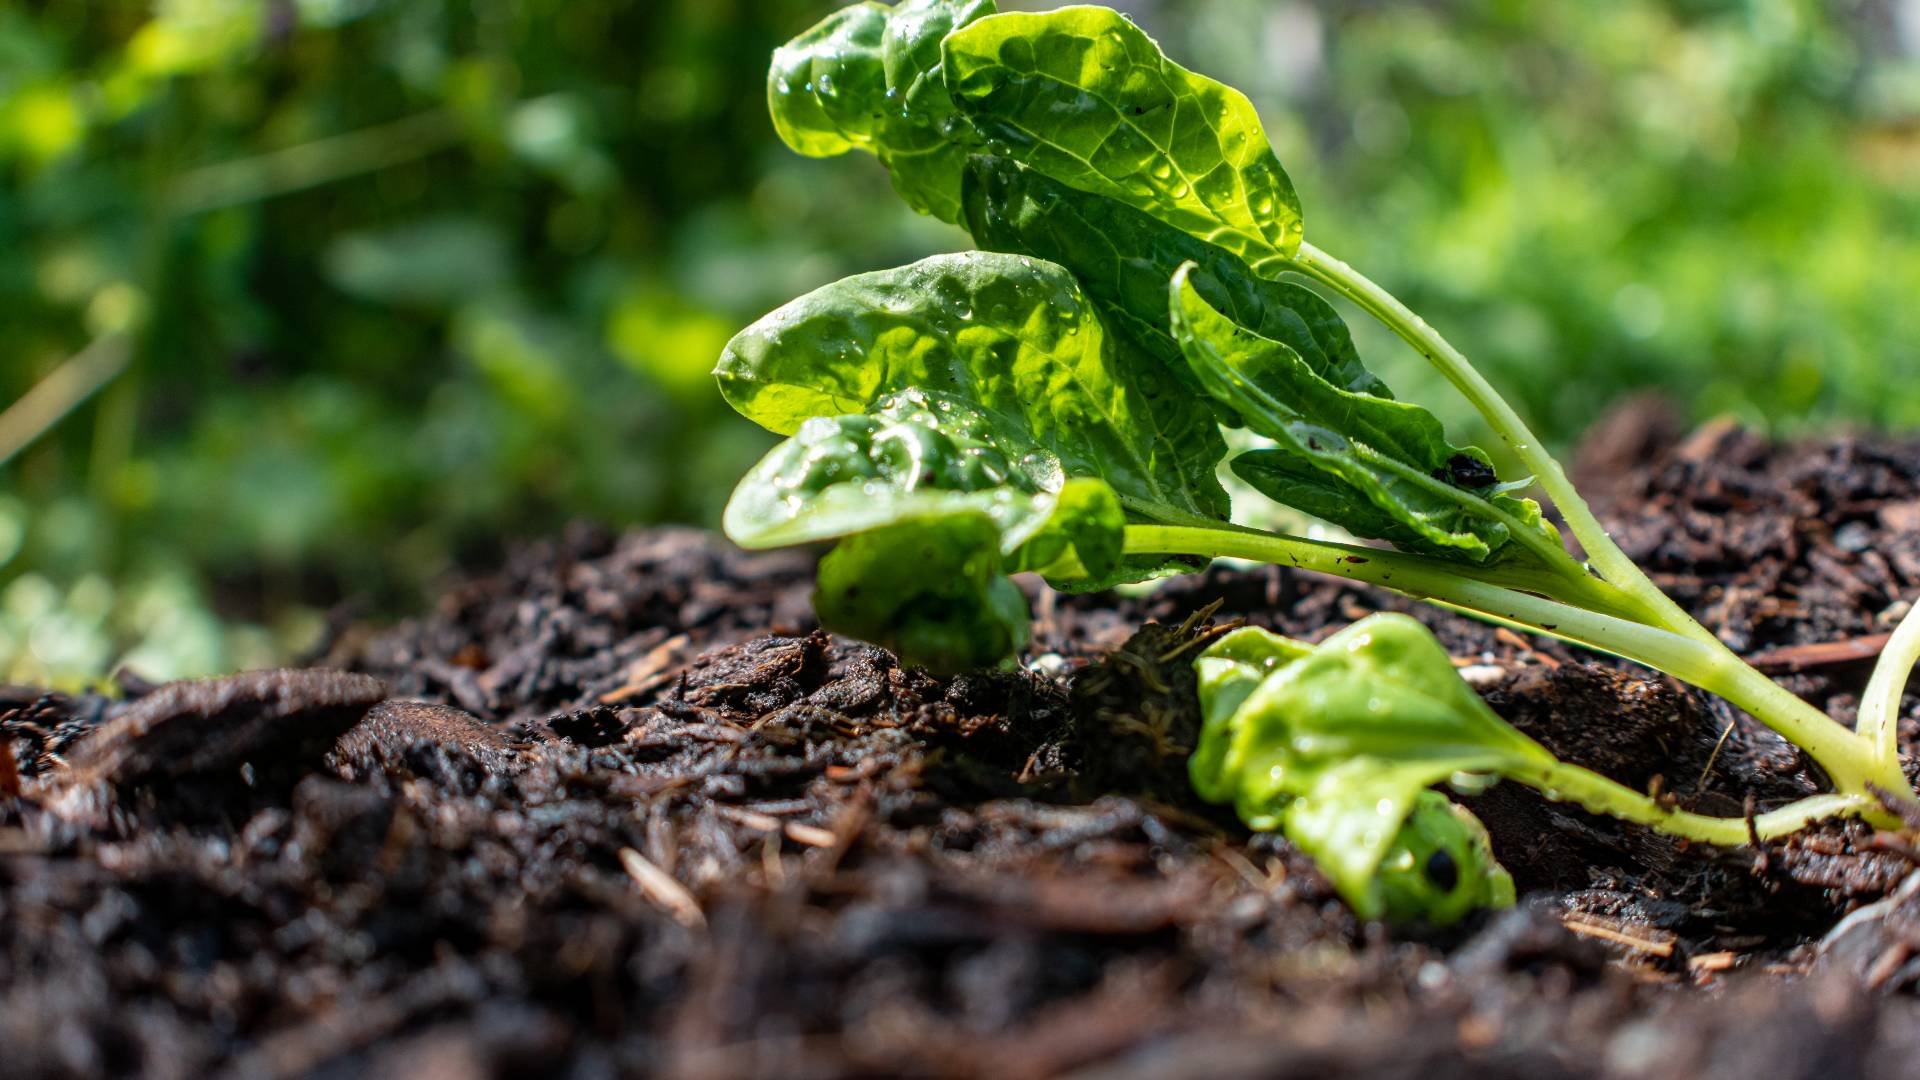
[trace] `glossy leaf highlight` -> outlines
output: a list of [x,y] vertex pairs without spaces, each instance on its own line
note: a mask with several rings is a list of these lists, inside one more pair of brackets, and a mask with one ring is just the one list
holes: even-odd
[[868,2],[841,9],[776,51],[769,73],[768,99],[777,132],[794,151],[821,158],[860,149],[876,154],[887,167],[897,192],[916,210],[949,222],[958,220],[960,174],[969,148],[975,141],[969,126],[959,118],[945,88],[940,42],[954,29],[995,11],[991,0],[907,0],[891,7]]
[[1100,7],[1070,7],[1046,13],[1007,13],[980,19],[945,38],[945,80],[953,101],[983,139],[1002,148],[1004,153],[1077,189],[1119,200],[1245,259],[1257,272],[1276,273],[1298,249],[1301,236],[1301,210],[1291,184],[1273,153],[1252,105],[1241,92],[1172,63],[1145,32],[1117,12]]
[[742,414],[775,431],[791,435],[808,418],[865,412],[883,397],[911,388],[969,408],[992,424],[1017,466],[1040,486],[1055,490],[1067,476],[1093,477],[1107,482],[1132,514],[1173,519],[1225,519],[1228,501],[1213,472],[1226,450],[1206,404],[1178,392],[1180,384],[1164,366],[1110,332],[1069,273],[1047,262],[992,252],[931,257],[911,266],[844,279],[791,302],[742,331],[726,348],[715,372],[725,396]]

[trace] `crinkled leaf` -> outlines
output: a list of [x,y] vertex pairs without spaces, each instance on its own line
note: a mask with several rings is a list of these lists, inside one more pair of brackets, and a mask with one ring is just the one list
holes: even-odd
[[[727,534],[746,546],[767,546],[846,537],[821,576],[819,614],[831,628],[895,647],[910,661],[944,669],[1003,658],[1019,641],[1005,630],[1008,588],[994,582],[1010,573],[1035,570],[1058,588],[1093,589],[1192,567],[1190,561],[1120,556],[1128,515],[1188,521],[1225,519],[1228,504],[1214,472],[1225,448],[1203,402],[1180,392],[1165,366],[1109,333],[1068,272],[1050,262],[973,252],[844,280],[791,303],[735,336],[716,369],[724,395],[744,414],[772,430],[793,434],[742,481],[726,511]],[[895,571],[874,569],[881,558],[926,549],[940,560],[904,573],[950,576],[870,592],[853,569],[866,566],[891,583]]]
[[1178,392],[1178,384],[1162,365],[1107,330],[1069,273],[1050,263],[991,252],[932,257],[912,266],[847,278],[793,301],[740,332],[726,349],[715,371],[723,392],[736,409],[767,428],[790,435],[808,418],[864,412],[885,396],[916,387],[936,400],[965,405],[998,432],[996,445],[1040,487],[1054,491],[1066,476],[1095,477],[1106,482],[1132,513],[1171,520],[1225,519],[1229,506],[1213,471],[1225,450],[1206,404]]
[[1081,592],[1114,581],[1137,579],[1140,569],[1128,569],[1123,558],[1125,511],[1111,489],[1098,479],[1068,478],[1061,489],[1052,495],[1053,504],[1042,526],[1029,531],[1010,557],[1008,569],[1013,572],[1030,572],[1042,575],[1056,588]]
[[1021,460],[1025,447],[1004,445],[1011,433],[996,429],[990,418],[967,405],[912,389],[880,399],[870,413],[808,419],[795,435],[773,449],[738,484],[722,519],[728,536],[746,548],[762,548],[834,539],[905,522],[943,520],[956,515],[985,516],[993,525],[1009,572],[1028,570],[1074,579],[1111,574],[1119,564],[1125,517],[1117,497],[1101,480],[1073,477],[1057,485],[1055,470],[1032,458]]
[[868,2],[841,9],[775,52],[769,75],[769,101],[777,132],[792,149],[811,156],[833,156],[858,148],[874,153],[887,165],[896,190],[916,210],[950,222],[958,220],[960,175],[969,147],[975,142],[969,125],[960,119],[945,89],[940,42],[950,31],[995,11],[991,0],[906,0],[892,7]]
[[885,68],[881,45],[888,25],[888,8],[876,3],[859,3],[837,10],[775,52],[769,69],[768,106],[778,135],[795,151],[813,157],[835,156],[856,148],[871,149],[887,112]]
[[1340,388],[1390,399],[1388,388],[1362,364],[1344,321],[1327,301],[1303,285],[1259,277],[1240,257],[1116,200],[1076,190],[1002,156],[976,155],[969,160],[961,191],[966,223],[980,247],[1046,258],[1071,270],[1087,294],[1109,312],[1111,324],[1133,336],[1141,345],[1184,371],[1188,367],[1170,333],[1167,282],[1181,266],[1192,261],[1191,282],[1202,299],[1238,324],[1294,349],[1315,373]]
[[1424,790],[1416,797],[1413,810],[1398,832],[1395,844],[1383,859],[1378,877],[1382,900],[1382,917],[1397,923],[1423,918],[1437,927],[1453,923],[1477,908],[1510,908],[1517,898],[1513,880],[1494,855],[1488,831],[1472,813],[1434,790]]
[[958,115],[945,86],[941,41],[954,30],[995,13],[994,0],[904,0],[892,8],[883,44],[883,56],[888,87],[900,113],[915,126],[930,129],[949,128]]
[[1111,491],[1096,479],[1070,478],[1059,492],[1027,497],[1033,512],[1015,516],[1009,529],[1000,505],[989,501],[985,510],[966,504],[991,497],[987,491],[940,500],[925,492],[882,503],[898,513],[890,523],[848,535],[820,564],[813,603],[824,627],[890,648],[906,663],[946,673],[993,665],[1011,658],[1026,642],[1030,615],[1024,597],[1006,575],[1023,569],[1073,579],[1111,570],[1118,562],[1124,517]]
[[[1492,861],[1476,823],[1411,817],[1429,800],[1422,792],[1456,774],[1494,774],[1552,763],[1549,753],[1496,716],[1459,676],[1445,652],[1423,625],[1402,614],[1379,614],[1361,620],[1300,656],[1300,644],[1260,631],[1242,631],[1212,646],[1197,662],[1204,727],[1191,766],[1197,791],[1212,801],[1231,802],[1251,828],[1282,830],[1315,860],[1356,911],[1368,917],[1422,915],[1437,922],[1511,896],[1511,884]],[[1431,860],[1436,847],[1445,848],[1456,875]],[[1250,691],[1246,684],[1263,667],[1266,673]]]
[[1196,290],[1191,264],[1176,274],[1171,283],[1171,329],[1202,385],[1211,395],[1232,407],[1251,431],[1275,441],[1275,447],[1246,453],[1233,460],[1235,473],[1275,500],[1340,525],[1356,535],[1389,540],[1406,547],[1481,563],[1513,541],[1516,526],[1559,540],[1532,501],[1506,495],[1483,451],[1450,445],[1438,420],[1420,406],[1355,392],[1328,382],[1290,346],[1242,328],[1213,308]]
[[1121,569],[1125,515],[1117,496],[1101,479],[1062,476],[1056,464],[1006,441],[1019,435],[963,402],[910,389],[882,397],[868,413],[807,419],[794,435],[775,448],[737,485],[723,518],[727,535],[744,547],[759,548],[846,538],[821,567],[815,609],[826,627],[896,649],[905,662],[947,671],[993,663],[1010,655],[1025,640],[1027,608],[1006,575],[1030,570],[1065,583],[1112,578]]
[[1238,91],[1172,63],[1143,31],[1115,11],[1094,7],[1070,7],[1042,14],[1010,13],[983,18],[949,35],[944,42],[946,84],[955,104],[985,140],[999,144],[1006,154],[1075,188],[1118,200],[1240,256],[1262,274],[1276,270],[1297,251],[1301,236],[1301,210],[1290,181],[1274,155],[1251,103]]

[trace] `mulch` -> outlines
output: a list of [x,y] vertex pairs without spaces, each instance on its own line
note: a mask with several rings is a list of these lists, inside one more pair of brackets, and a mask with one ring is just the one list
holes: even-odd
[[[1496,710],[1564,756],[1709,812],[1738,813],[1814,790],[1819,778],[1794,749],[1718,701],[1616,661],[1279,567],[1222,567],[1126,595],[1036,596],[1036,638],[1018,671],[943,679],[900,667],[885,651],[818,632],[807,604],[814,552],[743,553],[700,531],[574,529],[449,592],[432,612],[393,628],[349,627],[310,668],[155,688],[129,676],[114,697],[0,688],[0,1071],[9,1076],[1313,1076],[1904,1077],[1920,1059],[1920,904],[1909,839],[1836,824],[1757,850],[1690,847],[1501,785],[1475,801],[1524,902],[1443,931],[1361,924],[1291,847],[1193,799],[1183,771],[1195,726],[1188,661],[1205,636],[1242,621],[1318,638],[1373,610],[1408,610],[1429,623]],[[1840,720],[1851,721],[1873,656],[1920,587],[1920,442],[1849,436],[1775,446],[1726,424],[1683,433],[1655,408],[1618,413],[1580,456],[1581,481],[1628,550],[1714,631]],[[1920,741],[1920,699],[1909,693],[1900,733]]]

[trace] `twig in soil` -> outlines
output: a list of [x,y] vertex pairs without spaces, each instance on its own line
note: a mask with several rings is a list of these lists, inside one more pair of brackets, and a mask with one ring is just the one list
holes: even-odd
[[1877,957],[1865,974],[1865,984],[1872,989],[1879,989],[1886,984],[1913,955],[1913,947],[1905,941],[1896,941]]
[[1109,656],[1110,662],[1127,666],[1135,671],[1140,682],[1148,690],[1159,695],[1166,695],[1173,692],[1152,668],[1151,664],[1145,659],[1122,648],[1114,650]]
[[834,848],[839,842],[839,837],[833,832],[827,829],[801,823],[786,823],[783,830],[788,839],[805,846],[820,848]]
[[598,700],[603,704],[617,704],[639,697],[663,686],[674,677],[671,667],[691,638],[684,633],[669,638],[656,646],[634,663],[627,673],[625,683],[620,687],[601,695]]
[[[1223,844],[1213,848],[1212,855],[1231,871],[1232,875],[1237,877],[1257,891],[1265,893],[1278,883],[1262,872],[1240,851],[1232,847]],[[1279,881],[1284,881],[1284,871],[1282,871]]]
[[646,896],[682,925],[690,929],[704,929],[706,922],[703,911],[694,896],[674,878],[632,848],[621,848],[618,854],[623,868]]
[[1558,670],[1562,665],[1560,661],[1535,649],[1533,645],[1506,626],[1499,626],[1494,629],[1495,638],[1524,656],[1529,657],[1552,670]]
[[1719,755],[1736,726],[1734,722],[1730,720],[1716,742],[1696,782],[1695,789],[1696,797],[1704,792],[1708,778]]
[[12,799],[20,797],[22,790],[18,769],[10,742],[0,740],[0,797]]
[[1244,625],[1244,619],[1236,619],[1228,624],[1197,632],[1196,628],[1213,617],[1224,603],[1224,599],[1217,599],[1191,613],[1174,632],[1173,637],[1186,639],[1155,658],[1157,663],[1166,664],[1191,649]]
[[1878,830],[1871,839],[1870,846],[1873,850],[1890,852],[1899,856],[1916,865],[1920,865],[1920,850],[1906,837],[1901,834]]
[[811,847],[830,848],[838,842],[834,833],[826,829],[801,823],[783,822],[768,814],[717,803],[714,807],[716,813],[752,830],[774,837],[783,835],[796,843]]
[[770,815],[723,804],[716,804],[713,808],[714,812],[751,830],[763,833],[780,833],[782,822]]
[[1177,635],[1184,636],[1192,633],[1199,624],[1211,618],[1224,605],[1224,598],[1215,600],[1193,612],[1185,619],[1177,631]]
[[1781,647],[1761,653],[1751,658],[1750,663],[1761,671],[1778,672],[1800,672],[1811,668],[1866,661],[1878,657],[1891,641],[1893,634],[1889,632],[1842,640]]
[[1689,973],[1694,975],[1697,979],[1724,972],[1733,968],[1738,963],[1738,954],[1730,950],[1693,956],[1687,963]]
[[1211,628],[1168,650],[1155,658],[1158,663],[1168,663],[1185,653],[1215,638],[1239,628],[1245,624],[1244,620],[1235,620],[1228,624]]
[[1589,913],[1571,912],[1562,917],[1562,924],[1570,931],[1578,935],[1605,940],[1639,952],[1662,958],[1671,957],[1676,949],[1673,935],[1664,931],[1644,929]]

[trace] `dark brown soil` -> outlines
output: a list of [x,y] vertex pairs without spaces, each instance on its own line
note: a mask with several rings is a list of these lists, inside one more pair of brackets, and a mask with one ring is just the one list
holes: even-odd
[[[0,1064],[5,1076],[131,1075],[1204,1076],[1907,1076],[1920,1058],[1920,902],[1905,839],[1837,825],[1765,850],[1692,849],[1500,786],[1476,802],[1527,899],[1442,933],[1358,924],[1285,841],[1247,832],[1188,792],[1183,763],[1194,733],[1190,655],[1210,629],[1240,619],[1314,638],[1380,607],[1414,611],[1434,627],[1496,709],[1567,757],[1715,813],[1778,804],[1817,783],[1795,751],[1717,701],[1611,661],[1285,569],[1214,569],[1137,597],[1044,597],[1023,672],[942,680],[899,668],[887,653],[812,630],[807,553],[746,556],[697,531],[575,532],[447,595],[434,614],[386,633],[350,632],[309,670],[154,689],[129,678],[124,701],[0,689]],[[1844,439],[1775,448],[1724,426],[1680,438],[1644,407],[1616,418],[1581,458],[1583,478],[1625,544],[1715,630],[1835,716],[1850,720],[1877,642],[1920,587],[1920,443]],[[1920,710],[1909,696],[1901,734],[1920,741]]]

